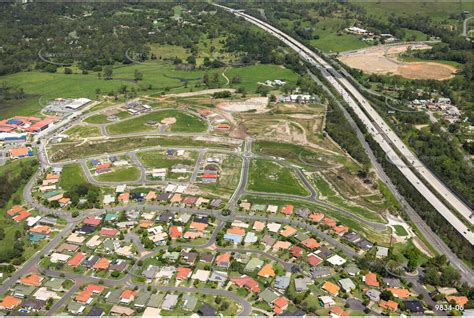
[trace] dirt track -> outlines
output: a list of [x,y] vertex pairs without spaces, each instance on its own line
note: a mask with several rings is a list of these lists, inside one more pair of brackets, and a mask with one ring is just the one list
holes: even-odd
[[406,78],[413,79],[426,79],[445,80],[453,77],[457,70],[454,66],[433,62],[404,62],[398,59],[398,55],[408,50],[408,48],[415,49],[430,49],[428,45],[423,43],[415,44],[402,44],[392,45],[381,45],[340,54],[339,60],[350,67],[359,69],[370,74],[390,74],[399,75]]

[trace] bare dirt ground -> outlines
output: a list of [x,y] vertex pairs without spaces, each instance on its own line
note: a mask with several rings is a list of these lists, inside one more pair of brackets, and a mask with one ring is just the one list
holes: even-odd
[[398,59],[398,56],[409,49],[415,50],[430,49],[429,45],[422,43],[414,44],[400,43],[402,44],[376,46],[354,51],[343,53],[339,56],[339,60],[350,67],[359,69],[370,74],[390,74],[399,75],[406,78],[413,79],[424,79],[445,80],[453,77],[457,70],[454,66],[433,62],[405,62]]
[[161,121],[162,124],[170,125],[176,123],[176,118],[172,117],[166,117],[165,119],[164,117]]
[[267,111],[268,97],[253,97],[243,101],[222,101],[217,104],[217,108],[230,112],[243,112],[255,110],[258,114],[262,112]]

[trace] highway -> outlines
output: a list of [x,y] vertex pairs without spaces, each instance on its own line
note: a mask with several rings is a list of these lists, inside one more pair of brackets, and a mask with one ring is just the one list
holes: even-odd
[[[373,138],[380,146],[406,178],[437,211],[472,245],[474,245],[474,234],[430,189],[420,179],[405,162],[404,159],[410,162],[419,175],[422,175],[432,188],[454,207],[459,213],[472,223],[474,221],[471,217],[472,211],[428,170],[404,144],[401,140],[388,126],[362,95],[358,91],[354,86],[322,58],[306,47],[286,34],[266,23],[246,14],[220,5],[214,4],[216,6],[233,13],[256,25],[279,39],[299,54],[304,60],[318,68],[329,83],[343,98],[366,127]],[[397,150],[404,158],[398,155]]]

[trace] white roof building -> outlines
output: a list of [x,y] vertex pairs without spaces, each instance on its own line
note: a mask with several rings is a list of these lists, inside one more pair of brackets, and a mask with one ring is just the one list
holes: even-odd
[[46,301],[50,298],[55,299],[61,299],[61,298],[56,292],[48,290],[46,287],[40,287],[33,295],[33,297],[39,300],[43,300]]
[[121,193],[125,192],[126,188],[126,184],[121,184],[123,185],[118,185],[116,188],[116,193]]
[[168,184],[170,185],[167,185],[164,191],[169,193],[174,192],[175,192],[175,191],[177,187],[177,186],[173,184]]
[[328,262],[334,266],[340,266],[347,262],[346,261],[345,259],[336,254],[327,259]]
[[99,246],[102,242],[99,235],[94,235],[86,244],[87,247],[95,247]]
[[211,272],[210,271],[198,269],[192,276],[192,279],[196,279],[203,282],[207,282],[209,278]]
[[184,193],[187,187],[188,186],[182,185],[178,185],[177,190],[176,188],[176,193],[180,193],[180,194]]
[[281,226],[281,224],[277,223],[268,223],[266,226],[269,231],[272,232],[276,233],[280,230]]
[[109,205],[113,203],[115,203],[115,196],[109,194],[105,194],[107,195],[104,195],[103,204],[105,205]]
[[278,206],[276,205],[269,205],[267,208],[267,212],[273,213],[277,213],[278,209]]
[[52,263],[65,262],[72,256],[69,255],[55,252],[51,254],[50,259],[50,260]]
[[29,217],[26,219],[27,223],[28,226],[31,227],[37,223],[41,218],[41,216],[37,216],[35,217]]

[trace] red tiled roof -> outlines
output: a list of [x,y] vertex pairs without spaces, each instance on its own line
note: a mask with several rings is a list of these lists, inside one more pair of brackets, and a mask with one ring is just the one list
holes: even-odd
[[94,264],[93,268],[96,269],[108,269],[110,265],[110,261],[109,260],[105,258],[101,258],[98,262]]
[[119,231],[117,229],[109,228],[103,228],[102,230],[101,228],[100,235],[109,236],[115,236]]
[[169,234],[171,238],[178,238],[182,236],[182,233],[177,226],[171,226],[169,229]]
[[128,299],[133,299],[137,294],[137,292],[132,290],[124,290],[121,295],[121,298]]
[[366,285],[374,287],[379,287],[380,284],[379,283],[377,280],[377,275],[375,273],[369,272],[365,277],[365,281],[364,281]]
[[325,215],[322,213],[312,213],[309,217],[312,221],[316,222],[320,222],[324,217]]
[[84,290],[75,296],[75,300],[78,302],[85,303],[87,303],[91,297],[92,293],[92,292],[88,290]]
[[177,274],[176,279],[179,280],[185,279],[189,277],[189,276],[192,271],[192,269],[184,267],[178,267],[177,270]]
[[9,216],[13,216],[19,213],[24,210],[26,210],[22,207],[24,206],[18,205],[14,205],[16,206],[12,206],[7,212],[7,213]]
[[253,278],[246,275],[243,275],[245,276],[235,278],[231,278],[231,281],[240,287],[245,287],[254,293],[256,293],[260,292],[260,289],[257,280],[256,282]]
[[105,288],[105,286],[98,285],[94,284],[90,284],[84,289],[94,293],[101,293]]
[[85,224],[93,225],[95,226],[99,225],[102,221],[101,218],[95,217],[90,217],[86,218],[83,222]]
[[309,238],[301,242],[302,245],[309,249],[313,249],[312,250],[316,249],[320,247],[320,244],[313,238]]
[[4,297],[4,298],[0,303],[0,309],[12,309],[19,305],[21,303],[21,299],[8,295]]
[[39,286],[40,286],[43,279],[44,278],[36,274],[30,274],[20,279],[20,282],[25,285],[34,286],[38,287]]
[[12,158],[23,157],[28,156],[28,152],[29,152],[27,148],[25,147],[18,147],[20,148],[16,148],[10,149],[10,155]]
[[70,266],[76,266],[80,264],[84,258],[86,254],[81,252],[79,252],[73,256],[67,263]]
[[281,209],[281,212],[286,215],[289,215],[293,213],[294,206],[292,205],[287,205],[285,206]]
[[293,246],[290,250],[290,254],[291,252],[292,256],[296,257],[300,257],[302,254],[302,250],[303,252],[302,248],[298,247],[299,246]]
[[22,211],[13,218],[13,220],[17,222],[21,222],[22,221],[32,215],[30,214],[32,213],[30,213],[25,210]]
[[322,259],[313,254],[309,255],[306,259],[307,263],[311,265],[311,266],[315,266],[319,264],[322,260]]

